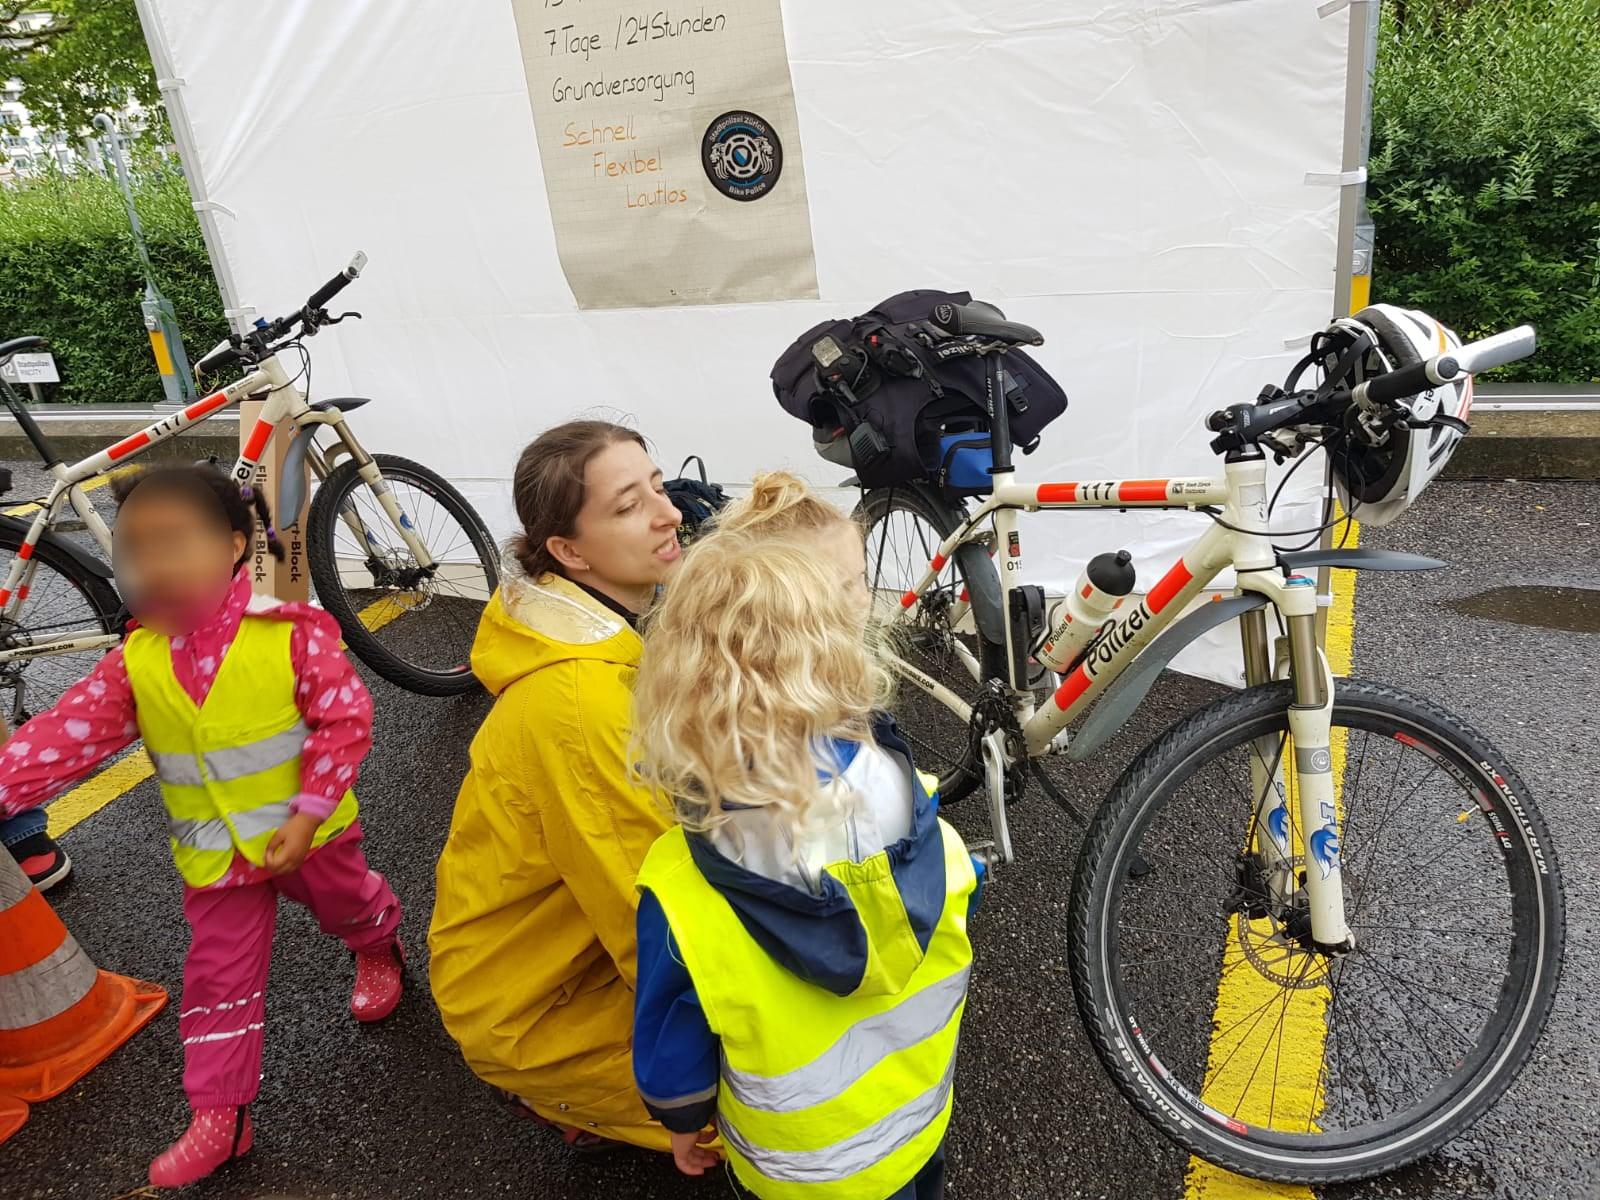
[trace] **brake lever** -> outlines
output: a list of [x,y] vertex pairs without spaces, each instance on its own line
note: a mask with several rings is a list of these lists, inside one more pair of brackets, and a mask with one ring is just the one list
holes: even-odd
[[348,319],[364,319],[362,313],[358,311],[349,311],[342,313],[336,317],[331,317],[325,316],[320,325],[336,325]]

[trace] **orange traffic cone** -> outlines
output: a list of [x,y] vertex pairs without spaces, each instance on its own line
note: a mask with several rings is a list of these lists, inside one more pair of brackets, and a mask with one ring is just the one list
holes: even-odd
[[27,1113],[24,1104],[19,1115],[15,1101],[38,1102],[63,1092],[151,1020],[167,1002],[167,992],[159,986],[98,970],[10,855],[0,852],[0,1098],[0,1130],[19,1128]]
[[0,1144],[4,1142],[25,1124],[29,1110],[27,1103],[14,1097],[0,1095]]

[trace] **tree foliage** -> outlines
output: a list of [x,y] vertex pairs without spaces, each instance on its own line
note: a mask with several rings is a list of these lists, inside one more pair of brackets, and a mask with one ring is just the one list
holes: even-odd
[[[77,136],[91,133],[93,116],[100,111],[121,112],[131,100],[160,116],[159,98],[154,71],[133,0],[0,0],[0,29],[12,31],[0,34],[0,78],[15,76],[23,84],[23,99],[37,128]],[[25,12],[49,12],[51,23],[35,30],[19,31],[15,19]]]
[[1472,337],[1526,321],[1540,327],[1541,352],[1506,372],[1508,378],[1554,382],[1600,382],[1600,0],[1408,0],[1402,5],[1384,4],[1375,92],[1369,200],[1377,225],[1376,297],[1425,309]]

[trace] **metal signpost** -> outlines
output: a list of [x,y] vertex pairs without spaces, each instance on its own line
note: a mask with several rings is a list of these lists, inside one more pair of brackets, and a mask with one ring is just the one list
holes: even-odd
[[94,124],[105,136],[106,150],[113,162],[124,199],[135,248],[145,274],[145,295],[141,306],[144,320],[163,387],[166,403],[181,408],[196,399],[196,394],[173,307],[157,287],[135,204],[128,171],[115,121],[109,114],[101,113],[94,118]]

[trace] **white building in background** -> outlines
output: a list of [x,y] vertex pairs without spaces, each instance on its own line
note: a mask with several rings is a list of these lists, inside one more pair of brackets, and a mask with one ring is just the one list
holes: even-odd
[[[34,126],[26,105],[21,81],[14,78],[0,82],[0,181],[0,186],[45,171],[53,165],[70,172],[85,166],[97,171],[103,170],[95,139],[75,143],[64,133],[50,133]],[[120,127],[131,133],[143,128],[144,113],[136,105],[129,105],[118,115]],[[51,15],[44,12],[22,13],[11,27],[20,31],[41,27],[50,23]]]

